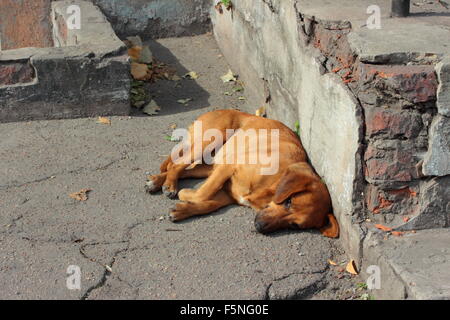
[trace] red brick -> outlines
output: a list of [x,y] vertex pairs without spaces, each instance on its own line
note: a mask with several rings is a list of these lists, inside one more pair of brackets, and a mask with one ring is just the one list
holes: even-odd
[[382,134],[392,138],[403,136],[407,138],[412,138],[418,135],[423,126],[422,122],[422,118],[419,114],[409,110],[401,111],[382,108],[366,108],[366,121],[367,135],[371,137]]
[[2,35],[2,50],[29,47],[53,47],[52,34],[52,28],[50,20],[50,8],[52,0],[0,0],[0,32]]
[[28,83],[33,81],[35,75],[33,67],[29,63],[9,62],[0,64],[0,85],[11,85],[21,83]]
[[427,102],[436,100],[436,96],[438,84],[437,77],[433,66],[429,65],[410,65],[406,66],[392,65],[377,65],[361,64],[358,68],[358,74],[354,77],[363,81],[371,81],[374,79],[381,83],[379,86],[382,90],[392,91],[413,103]]

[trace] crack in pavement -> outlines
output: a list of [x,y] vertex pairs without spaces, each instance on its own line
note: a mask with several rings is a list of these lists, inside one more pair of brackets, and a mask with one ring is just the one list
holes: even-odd
[[[90,243],[80,246],[80,251],[81,255],[89,261],[96,263],[102,267],[104,271],[99,281],[94,285],[88,288],[85,292],[81,297],[80,300],[87,300],[93,291],[103,287],[107,282],[109,277],[112,273],[112,269],[116,260],[117,256],[122,253],[130,251],[131,237],[131,233],[133,229],[145,223],[146,222],[138,222],[128,227],[124,235],[125,239],[121,241],[111,242],[102,242]],[[114,252],[108,264],[104,265],[99,262],[94,258],[89,257],[84,251],[84,248],[88,246],[105,245],[118,244],[122,243],[126,243],[127,244],[125,248],[119,249]],[[124,282],[130,287],[134,288],[132,285],[122,280],[118,277],[115,277],[120,281]]]

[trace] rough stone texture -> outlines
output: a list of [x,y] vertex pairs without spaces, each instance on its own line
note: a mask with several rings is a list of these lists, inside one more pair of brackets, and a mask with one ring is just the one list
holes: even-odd
[[0,50],[4,50],[28,47],[53,47],[52,36],[52,27],[50,19],[50,11],[51,0],[0,0],[0,35],[1,43]]
[[372,228],[364,244],[364,253],[365,257],[362,272],[363,277],[369,276],[366,272],[368,266],[373,265],[379,266],[381,270],[381,289],[370,292],[376,297],[381,297],[385,299],[416,299],[420,300],[439,299],[450,299],[450,282],[450,250],[448,244],[450,240],[450,232],[446,229],[435,229],[419,231],[415,233],[408,233],[400,237],[390,236],[386,238],[378,231]]
[[89,46],[97,46],[100,44],[103,46],[119,47],[123,45],[114,32],[110,24],[102,13],[99,8],[86,1],[76,1],[77,5],[80,7],[81,23],[81,29],[68,29],[65,22],[70,16],[67,12],[67,7],[75,3],[72,1],[67,0],[63,1],[56,1],[52,3],[52,17],[54,41],[56,47],[71,46],[78,46],[82,45]]
[[429,148],[427,153],[425,156],[423,166],[423,174],[429,176],[441,176],[450,175],[450,118],[440,115],[439,115],[434,118],[430,128],[429,139]]
[[434,228],[441,228],[450,227],[449,221],[450,211],[450,176],[445,176],[447,177],[435,178],[423,183],[420,190],[420,195],[419,204],[417,207],[415,212],[412,212],[411,217],[408,222],[403,224],[395,229],[400,230],[416,230]]
[[[419,14],[407,19],[387,19],[388,2],[384,1],[310,1],[262,1],[264,2],[238,1],[233,11],[220,13],[213,9],[212,18],[214,33],[224,55],[246,85],[246,91],[256,108],[265,104],[269,116],[284,122],[293,128],[296,120],[299,120],[301,138],[312,164],[328,185],[348,255],[355,259],[365,255],[361,248],[366,229],[360,222],[367,219],[403,230],[448,227],[448,175],[438,180],[427,176],[425,154],[433,154],[441,166],[449,163],[446,149],[441,146],[448,140],[448,134],[444,129],[440,135],[433,128],[439,119],[436,101],[446,101],[447,75],[446,62],[434,67],[448,53],[449,21],[440,17],[439,8],[433,7],[433,14]],[[372,4],[381,5],[383,18],[381,30],[368,30],[365,26],[368,15],[365,10]],[[395,272],[390,272],[391,293],[397,297],[405,297],[407,293]],[[418,37],[418,41],[411,42],[411,31]],[[389,266],[389,261],[382,257],[379,262]]]
[[0,65],[0,85],[8,85],[21,84],[25,83],[32,82],[35,77],[35,73],[33,67],[29,63],[17,62],[12,62],[10,63],[4,63]]
[[[405,23],[400,19],[383,19],[381,29],[374,29],[362,28],[355,30],[349,34],[349,41],[353,50],[363,62],[389,64],[401,64],[410,61],[432,61],[437,62],[439,58],[448,52],[450,45],[450,30],[446,27],[424,23],[417,21],[413,23]],[[409,40],[414,38],[414,41]]]
[[341,227],[341,235],[345,243],[349,244],[349,254],[357,258],[359,250],[360,230],[354,223],[357,214],[354,203],[358,173],[358,151],[361,140],[360,113],[357,102],[338,76],[333,74],[323,74],[323,66],[318,55],[303,45],[297,31],[298,25],[297,18],[298,14],[293,1],[278,1],[262,2],[240,1],[235,3],[233,12],[224,11],[222,15],[213,9],[212,16],[215,36],[224,55],[246,85],[246,90],[255,106],[267,105],[268,116],[283,121],[292,128],[299,119],[301,139],[315,169],[327,184],[332,198],[334,210]]
[[89,0],[99,6],[112,24],[116,33],[121,37],[132,35],[139,35],[144,39],[198,34],[203,33],[210,29],[209,15],[209,11],[211,4],[211,0]]
[[[69,47],[33,49],[29,48],[1,51],[0,56],[0,110],[0,121],[4,122],[37,119],[51,119],[106,115],[128,115],[130,110],[129,96],[130,82],[129,61],[125,46],[115,35],[111,27],[106,24],[100,12],[90,2],[77,2],[85,12],[90,12],[85,17],[84,26],[77,35],[80,40],[79,45]],[[60,12],[62,17],[67,6],[74,1],[59,1],[52,4],[56,12]],[[91,32],[100,21],[101,39]]]
[[446,117],[450,117],[450,57],[447,58],[440,62],[436,67],[436,72],[438,75],[439,82],[439,86],[437,94],[437,104],[438,112]]

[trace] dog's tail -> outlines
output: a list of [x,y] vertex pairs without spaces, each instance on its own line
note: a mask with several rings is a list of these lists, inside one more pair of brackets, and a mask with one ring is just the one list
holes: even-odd
[[332,213],[329,213],[328,216],[328,224],[321,228],[320,227],[320,232],[325,236],[331,238],[338,238],[339,236],[339,226],[337,221],[335,217]]

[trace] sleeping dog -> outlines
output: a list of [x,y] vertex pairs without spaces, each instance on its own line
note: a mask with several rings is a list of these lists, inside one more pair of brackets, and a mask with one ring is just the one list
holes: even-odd
[[[170,211],[170,219],[175,222],[194,216],[208,214],[230,204],[238,204],[250,207],[257,211],[255,222],[256,230],[262,233],[293,227],[303,229],[318,228],[324,236],[335,238],[340,234],[338,224],[332,212],[331,200],[326,186],[307,161],[307,157],[299,138],[294,132],[280,122],[234,110],[218,110],[204,114],[192,125],[179,147],[160,165],[161,174],[149,176],[145,189],[152,194],[162,189],[164,194],[171,198],[178,196],[181,201]],[[183,189],[178,192],[178,180],[187,178],[207,178],[199,189]],[[206,161],[206,150],[210,151],[210,161]],[[276,160],[276,164],[267,162],[268,157]]]

